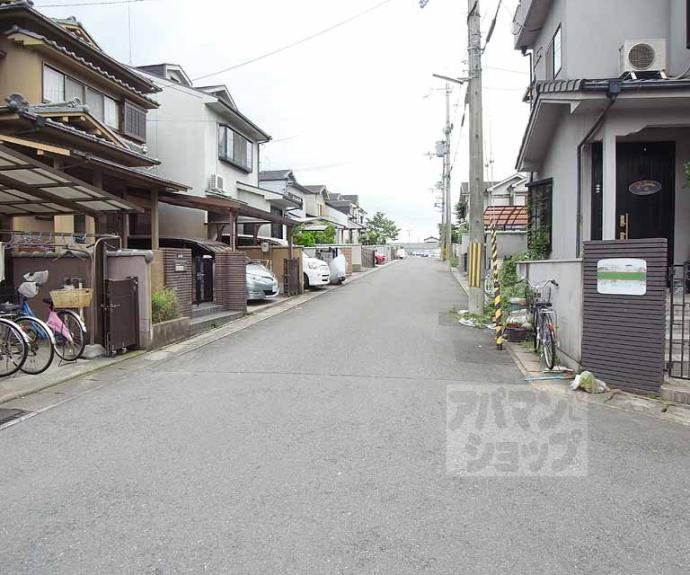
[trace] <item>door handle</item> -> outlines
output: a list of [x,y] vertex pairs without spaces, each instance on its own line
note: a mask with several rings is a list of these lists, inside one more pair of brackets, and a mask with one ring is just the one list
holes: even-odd
[[626,213],[619,216],[619,239],[624,240],[629,239],[629,215],[630,214]]

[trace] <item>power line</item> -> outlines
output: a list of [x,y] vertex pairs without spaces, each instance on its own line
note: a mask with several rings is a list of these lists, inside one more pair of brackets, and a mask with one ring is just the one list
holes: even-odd
[[78,2],[59,4],[43,4],[35,6],[38,8],[54,8],[65,7],[96,6],[119,5],[137,3],[148,1],[154,1],[152,0],[103,0],[101,1],[92,1]]
[[303,38],[246,61],[225,68],[217,71],[193,78],[194,81],[204,79],[237,69],[264,59],[305,43],[358,19],[392,2],[394,0],[384,0],[375,5],[344,20]]

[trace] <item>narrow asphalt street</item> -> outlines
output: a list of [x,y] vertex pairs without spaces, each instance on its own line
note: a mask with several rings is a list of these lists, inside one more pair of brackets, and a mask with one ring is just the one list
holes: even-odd
[[112,573],[363,574],[464,573],[557,574],[576,573],[677,574],[690,572],[690,428],[596,405],[588,406],[589,475],[582,477],[456,477],[446,471],[446,389],[452,383],[525,385],[508,352],[495,351],[490,332],[462,327],[448,318],[449,309],[465,307],[465,297],[442,263],[425,259],[411,259],[390,266],[257,325],[169,361],[140,370],[108,370],[115,382],[0,431],[0,573]]

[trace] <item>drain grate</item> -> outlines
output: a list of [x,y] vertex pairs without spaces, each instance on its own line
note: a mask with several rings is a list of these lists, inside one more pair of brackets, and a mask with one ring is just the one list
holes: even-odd
[[29,412],[18,409],[8,409],[0,408],[0,425],[2,425],[18,418],[24,415]]

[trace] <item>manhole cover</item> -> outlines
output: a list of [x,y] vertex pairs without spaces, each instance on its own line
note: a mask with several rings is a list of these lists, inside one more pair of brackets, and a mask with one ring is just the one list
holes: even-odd
[[29,412],[17,409],[8,409],[0,408],[0,426],[8,422],[18,418]]

